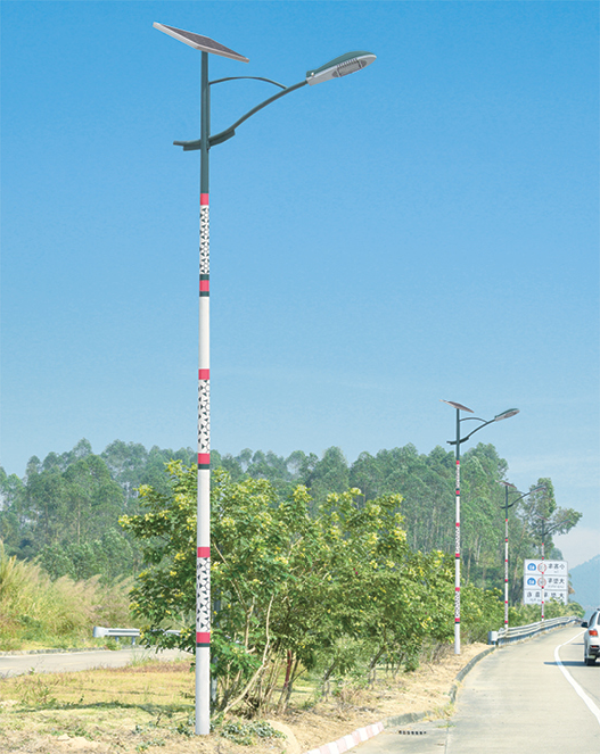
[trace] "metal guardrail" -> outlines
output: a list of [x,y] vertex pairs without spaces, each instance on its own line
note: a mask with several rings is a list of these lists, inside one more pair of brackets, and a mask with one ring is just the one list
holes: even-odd
[[524,639],[560,626],[581,622],[581,618],[574,616],[562,616],[557,618],[541,621],[523,626],[506,629],[502,628],[496,631],[488,631],[488,644],[499,646]]
[[131,644],[134,645],[136,640],[140,635],[139,629],[121,628],[107,628],[99,626],[95,626],[93,629],[93,638],[114,638],[118,643],[120,638],[131,638]]
[[[131,638],[131,645],[135,645],[135,640],[140,637],[140,630],[133,628],[109,628],[98,626],[93,627],[93,638],[113,638],[118,642],[120,638]],[[179,636],[180,632],[177,630],[167,630],[163,633],[170,635],[175,635]]]

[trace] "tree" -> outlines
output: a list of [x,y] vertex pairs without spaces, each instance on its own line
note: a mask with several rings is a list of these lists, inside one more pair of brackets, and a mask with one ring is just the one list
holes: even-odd
[[[372,668],[383,653],[401,663],[413,664],[425,636],[444,641],[450,639],[452,600],[452,562],[441,553],[412,553],[407,544],[398,495],[384,495],[365,504],[358,489],[329,494],[321,504],[314,503],[306,487],[299,485],[283,500],[269,481],[248,478],[235,484],[224,470],[213,472],[211,527],[214,670],[219,682],[219,708],[224,711],[243,701],[254,710],[269,702],[279,672],[284,669],[285,682],[279,704],[285,706],[297,674],[320,664],[325,676],[348,667],[349,656],[341,647],[360,645]],[[174,461],[168,467],[171,479],[167,495],[148,486],[140,489],[141,514],[121,518],[123,528],[141,541],[147,568],[139,574],[133,593],[135,615],[144,620],[146,642],[192,649],[195,644],[195,601],[196,469]],[[164,634],[165,628],[179,628],[179,638]]]

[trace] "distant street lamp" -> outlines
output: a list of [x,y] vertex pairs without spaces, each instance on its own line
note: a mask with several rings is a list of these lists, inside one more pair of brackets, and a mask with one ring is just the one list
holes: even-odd
[[[205,36],[154,22],[154,28],[201,52],[201,129],[200,140],[173,142],[185,151],[200,150],[200,251],[199,320],[198,425],[198,488],[197,511],[196,679],[196,708],[195,731],[197,735],[208,735],[210,731],[210,638],[211,616],[210,583],[210,391],[209,324],[209,149],[233,137],[238,126],[264,107],[282,97],[306,85],[313,85],[350,74],[371,64],[377,58],[374,54],[364,51],[350,52],[306,73],[305,78],[290,88],[266,78],[246,76],[225,78],[208,81],[208,53],[248,63],[248,58]],[[210,86],[235,79],[255,79],[275,85],[282,90],[253,108],[225,130],[214,135],[210,135]]]
[[[460,543],[460,444],[465,442],[477,431],[494,422],[509,418],[519,413],[519,409],[509,409],[497,415],[492,419],[487,421],[477,417],[468,417],[460,418],[460,410],[473,413],[472,410],[458,403],[442,399],[443,402],[456,409],[456,439],[447,443],[456,446],[456,504],[455,527],[455,573],[454,624],[454,650],[455,654],[460,654],[460,561],[461,554]],[[476,420],[482,423],[464,437],[460,437],[460,423],[467,420]]]
[[521,495],[509,504],[509,489],[518,492],[517,488],[513,484],[500,480],[499,483],[505,487],[505,501],[504,505],[505,513],[505,541],[504,594],[505,598],[504,603],[504,626],[507,630],[509,626],[509,603],[508,599],[509,585],[509,543],[508,510],[521,500],[537,491],[546,490],[546,486],[540,486],[533,489],[528,492]]
[[[563,527],[568,523],[568,519],[551,522],[549,526],[547,523],[552,519],[539,516],[535,516],[536,519],[541,522],[541,560],[544,561],[545,554],[544,550],[545,546],[545,537],[555,531]],[[542,571],[541,596],[541,620],[545,621],[545,602],[544,598],[545,580],[544,571]]]

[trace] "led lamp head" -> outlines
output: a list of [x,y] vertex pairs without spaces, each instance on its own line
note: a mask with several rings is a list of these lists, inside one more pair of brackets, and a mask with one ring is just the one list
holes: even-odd
[[375,54],[365,51],[354,51],[341,56],[316,69],[311,70],[306,72],[306,80],[309,85],[314,85],[329,80],[342,77],[360,70],[371,64],[376,58]]
[[519,413],[519,409],[513,408],[514,409],[509,409],[499,414],[494,417],[493,421],[498,421],[506,419],[514,416]]

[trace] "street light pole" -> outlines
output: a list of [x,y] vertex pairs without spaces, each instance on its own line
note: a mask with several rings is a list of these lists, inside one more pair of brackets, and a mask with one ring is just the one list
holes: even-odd
[[504,628],[509,629],[509,602],[508,598],[509,586],[509,537],[508,514],[508,510],[522,499],[537,491],[544,490],[547,488],[543,486],[537,487],[524,494],[509,504],[509,489],[514,490],[518,492],[517,488],[512,484],[501,480],[498,482],[505,487],[505,501],[504,505],[505,513],[505,547],[504,570]]
[[504,569],[504,628],[507,630],[509,626],[509,603],[508,599],[509,583],[509,543],[508,509],[516,503],[516,501],[509,505],[509,489],[517,490],[516,486],[507,482],[499,481],[505,488],[505,502],[504,506],[505,512],[505,546]]
[[[257,112],[278,99],[302,87],[345,76],[369,65],[375,60],[375,55],[365,51],[350,52],[308,72],[302,81],[288,88],[270,79],[256,77],[229,77],[209,82],[208,69],[208,53],[248,63],[249,59],[207,37],[163,24],[153,23],[153,27],[201,52],[200,140],[173,142],[185,151],[200,150],[200,158],[199,340],[198,381],[198,458],[196,572],[196,621],[195,734],[207,736],[210,732],[210,642],[212,609],[210,591],[210,420],[210,322],[209,205],[209,149],[233,137],[238,126]],[[213,136],[210,132],[210,86],[227,81],[246,78],[260,80],[279,87],[282,91],[260,103],[223,131]]]
[[197,508],[196,652],[195,693],[196,706],[195,735],[208,735],[210,731],[210,639],[212,606],[211,602],[210,549],[210,260],[209,225],[209,150],[208,139],[210,128],[210,89],[208,83],[208,52],[201,51],[201,138],[200,161],[200,234],[199,257],[199,335],[198,358],[198,437],[197,441],[198,465]]
[[[456,457],[455,508],[455,585],[454,608],[454,654],[460,654],[461,649],[460,626],[461,619],[460,612],[461,566],[460,507],[460,445],[469,439],[473,434],[491,423],[511,417],[519,413],[519,409],[509,409],[497,415],[489,421],[475,417],[460,418],[460,410],[473,414],[472,410],[459,403],[441,399],[456,410],[456,439],[447,443],[456,446],[455,452]],[[467,420],[476,420],[482,423],[462,439],[460,435],[460,423]]]
[[[539,516],[536,517],[541,523],[542,530],[541,535],[541,559],[543,564],[545,556],[545,537],[565,525],[565,521],[561,521],[555,522],[549,526],[545,525],[549,519]],[[545,585],[545,570],[542,568],[541,588],[542,592],[541,605],[541,621],[545,621],[545,601],[544,597]]]

